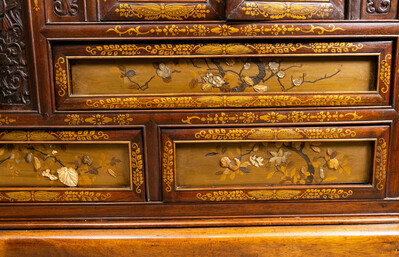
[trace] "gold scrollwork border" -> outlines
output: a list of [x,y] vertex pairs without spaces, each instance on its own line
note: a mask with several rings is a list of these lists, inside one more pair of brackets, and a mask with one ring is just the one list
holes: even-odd
[[177,97],[147,98],[139,98],[135,97],[123,98],[109,98],[98,100],[87,99],[85,103],[87,107],[98,109],[118,109],[131,108],[135,109],[146,108],[192,108],[207,107],[211,108],[228,107],[252,107],[291,106],[348,106],[358,104],[362,102],[362,96],[357,96],[353,97],[349,96],[335,95],[315,95],[308,98],[301,98],[294,96],[288,96],[284,95],[276,96],[267,96],[263,95],[261,96],[205,96],[196,98],[190,97]]
[[377,182],[376,188],[380,191],[384,189],[385,180],[386,178],[387,168],[388,152],[387,143],[385,139],[383,138],[379,138],[378,141],[376,152],[376,175],[375,175]]
[[63,141],[89,141],[98,140],[102,139],[105,140],[109,139],[109,135],[103,132],[104,131],[84,130],[86,131],[76,131],[78,132],[72,131],[52,131],[48,133],[52,135]]
[[364,115],[358,115],[357,112],[350,113],[344,112],[329,112],[321,111],[317,113],[309,113],[301,111],[294,111],[288,114],[277,112],[273,112],[267,113],[263,115],[258,115],[254,113],[250,112],[246,112],[241,114],[227,114],[223,112],[221,113],[202,115],[204,116],[189,116],[181,119],[181,123],[191,124],[196,123],[217,124],[240,123],[253,123],[259,121],[264,121],[269,123],[292,122],[313,122],[338,121],[349,120],[353,121],[362,119]]
[[389,91],[391,79],[391,68],[390,61],[392,58],[391,54],[387,54],[385,57],[385,59],[381,61],[380,68],[380,79],[383,83],[384,85],[385,86],[381,88],[381,92],[383,93],[387,93]]
[[66,71],[63,67],[63,65],[65,62],[65,58],[61,57],[60,56],[54,66],[55,74],[55,81],[58,91],[58,95],[61,96],[65,96],[67,88],[67,76]]
[[316,5],[312,4],[296,3],[258,3],[250,2],[245,4],[245,6],[241,8],[247,16],[261,16],[275,20],[286,18],[299,19],[311,19],[315,17],[322,18],[328,17],[332,14],[334,10],[330,4],[320,4]]
[[216,191],[205,193],[197,193],[196,197],[200,200],[205,201],[214,201],[218,202],[223,201],[234,201],[257,200],[279,200],[302,199],[331,199],[329,200],[338,199],[344,199],[354,194],[352,190],[336,189],[307,189],[303,191],[299,190],[282,190],[258,190],[250,191],[247,193],[241,190],[229,191]]
[[152,3],[150,4],[142,4],[138,5],[132,4],[120,4],[118,8],[114,9],[117,14],[118,12],[121,17],[129,18],[132,17],[143,18],[146,20],[157,20],[161,19],[176,20],[182,20],[190,18],[199,19],[204,18],[205,20],[207,14],[211,12],[208,10],[206,5],[202,4],[192,5],[175,3],[169,4],[159,3],[161,4]]
[[350,129],[334,128],[330,128],[322,129],[316,128],[304,129],[298,128],[292,129],[286,128],[282,129],[267,128],[263,128],[259,129],[252,129],[248,130],[240,129],[214,129],[202,130],[194,134],[195,139],[216,140],[231,140],[254,139],[258,138],[274,140],[277,139],[331,139],[348,138],[352,138],[356,137],[356,131]]
[[97,114],[88,116],[84,116],[77,114],[68,114],[64,120],[65,123],[72,126],[88,124],[95,125],[111,125],[115,124],[122,125],[128,125],[132,123],[134,119],[129,115],[131,114],[119,114],[116,116],[110,116],[101,114]]
[[142,186],[144,182],[143,175],[143,160],[140,147],[139,147],[137,143],[132,143],[132,158],[131,162],[133,171],[133,184],[134,184],[136,188],[135,190],[138,195],[142,192],[141,186]]
[[173,145],[172,141],[168,139],[165,143],[164,147],[162,163],[163,171],[163,180],[166,186],[165,191],[170,193],[172,189],[172,185],[174,181],[173,171],[174,163],[174,154]]
[[9,140],[14,141],[18,140],[23,141],[41,141],[56,140],[58,139],[62,141],[90,141],[102,139],[105,140],[109,139],[109,135],[101,131],[86,130],[76,131],[44,131],[38,130],[40,131],[7,131],[0,134],[0,140]]
[[105,201],[111,198],[111,194],[107,193],[88,191],[67,191],[63,192],[45,191],[14,191],[10,192],[0,192],[0,201],[15,202],[48,202],[52,201],[63,202],[90,202]]
[[286,35],[317,34],[321,35],[329,33],[334,33],[338,31],[346,31],[346,29],[330,24],[325,26],[321,25],[316,26],[312,24],[306,25],[286,25],[268,24],[264,25],[260,24],[254,24],[250,25],[219,25],[214,27],[201,25],[179,25],[168,25],[152,27],[147,28],[142,26],[134,26],[124,29],[123,30],[121,25],[117,25],[106,30],[106,33],[114,33],[121,37],[124,36],[139,36],[143,35],[152,36],[170,36],[174,37],[181,36],[226,36],[239,35],[250,36],[269,35],[273,36]]
[[245,44],[175,44],[162,44],[146,45],[142,46],[134,44],[115,44],[91,46],[86,46],[86,52],[92,55],[109,56],[127,56],[144,54],[170,56],[171,55],[208,55],[211,53],[216,55],[245,54],[262,54],[273,53],[277,54],[282,53],[292,53],[302,49],[309,49],[315,53],[341,53],[356,52],[365,46],[361,43],[332,42],[330,43],[312,43],[308,44],[296,43],[281,43],[271,44],[267,43]]

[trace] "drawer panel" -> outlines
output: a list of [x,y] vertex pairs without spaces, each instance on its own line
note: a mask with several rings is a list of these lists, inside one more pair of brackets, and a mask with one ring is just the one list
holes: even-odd
[[57,108],[61,110],[80,109],[124,109],[189,108],[251,107],[296,106],[328,106],[385,105],[389,103],[389,95],[392,52],[392,42],[293,43],[209,44],[165,44],[137,45],[133,44],[93,45],[54,45],[55,93]]
[[162,131],[163,177],[164,200],[173,202],[186,201],[240,201],[263,200],[310,200],[383,198],[385,194],[386,173],[388,158],[389,126],[374,126],[372,127],[318,127],[296,128],[223,128],[201,129],[166,129]]
[[227,0],[227,18],[231,20],[344,20],[344,8],[345,4],[344,1],[338,0],[311,0],[303,1],[299,0],[281,1],[264,1],[232,0]]
[[103,131],[89,130],[67,131],[28,131],[15,130],[0,132],[0,202],[69,202],[104,201],[144,201],[143,174],[143,161],[142,142],[140,130],[118,131]]
[[101,21],[137,21],[151,21],[170,20],[174,21],[195,20],[214,20],[223,19],[225,14],[224,7],[225,5],[224,0],[197,0],[161,1],[147,1],[111,0],[106,1],[99,1],[99,16]]

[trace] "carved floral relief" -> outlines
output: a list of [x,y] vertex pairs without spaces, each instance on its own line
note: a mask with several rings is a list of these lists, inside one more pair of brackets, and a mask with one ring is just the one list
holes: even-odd
[[28,75],[26,54],[25,30],[22,18],[22,0],[0,0],[0,104],[15,105],[22,105],[29,104],[31,100],[30,96],[30,92],[28,84]]

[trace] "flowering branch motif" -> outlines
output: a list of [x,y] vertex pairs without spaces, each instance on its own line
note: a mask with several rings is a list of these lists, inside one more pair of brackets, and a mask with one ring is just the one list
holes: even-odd
[[107,174],[111,177],[116,178],[121,160],[115,157],[108,159],[103,153],[98,161],[93,159],[88,155],[75,155],[73,159],[64,157],[69,155],[68,145],[62,144],[4,144],[0,146],[0,167],[10,171],[14,177],[22,176],[22,173],[33,171],[32,172],[37,173],[37,179],[48,179],[51,185],[58,182],[64,185],[70,187],[85,186],[93,184],[95,177],[101,173]]
[[[219,169],[216,173],[222,181],[228,179],[233,180],[239,175],[243,175],[250,172],[254,169],[265,169],[266,180],[280,178],[279,184],[321,184],[331,182],[338,178],[333,174],[345,172],[349,175],[351,171],[345,156],[325,146],[320,142],[299,142],[258,142],[249,144],[247,147],[241,146],[237,147],[236,152],[239,154],[233,154],[233,150],[229,149],[225,146],[219,145],[204,156],[208,158],[213,158],[217,157]],[[295,163],[291,160],[295,158]]]
[[118,66],[120,73],[120,78],[129,84],[129,88],[140,91],[144,91],[148,89],[152,81],[157,77],[161,78],[165,84],[172,82],[172,74],[182,72],[178,67],[184,68],[189,67],[189,73],[192,79],[187,86],[191,89],[199,88],[201,92],[230,92],[237,93],[246,91],[260,93],[264,93],[269,91],[269,87],[277,85],[277,91],[287,92],[307,84],[314,84],[320,81],[329,79],[338,75],[341,71],[341,67],[337,68],[329,74],[325,74],[317,77],[309,78],[305,72],[298,74],[297,69],[303,68],[303,64],[296,64],[285,67],[282,61],[269,61],[256,57],[244,59],[230,58],[213,58],[191,59],[187,60],[177,59],[172,62],[153,63],[154,69],[154,74],[146,77],[146,81],[139,82],[137,78],[137,71],[133,68],[128,68],[123,65]]

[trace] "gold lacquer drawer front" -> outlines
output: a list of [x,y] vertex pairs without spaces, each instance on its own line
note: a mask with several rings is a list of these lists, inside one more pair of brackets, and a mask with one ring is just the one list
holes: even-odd
[[106,130],[101,131],[97,130],[14,130],[10,131],[0,131],[0,203],[15,202],[93,202],[144,201],[144,182],[142,141],[140,130],[120,130],[116,131]]
[[153,109],[263,107],[336,106],[389,105],[391,76],[392,41],[338,42],[250,43],[145,44],[57,44],[53,44],[54,92],[57,109],[62,110],[91,109]]
[[388,160],[389,126],[360,126],[358,127],[310,127],[256,128],[166,129],[162,131],[162,169],[164,202],[179,202],[262,201],[271,200],[280,201],[370,199],[385,198],[386,180]]

